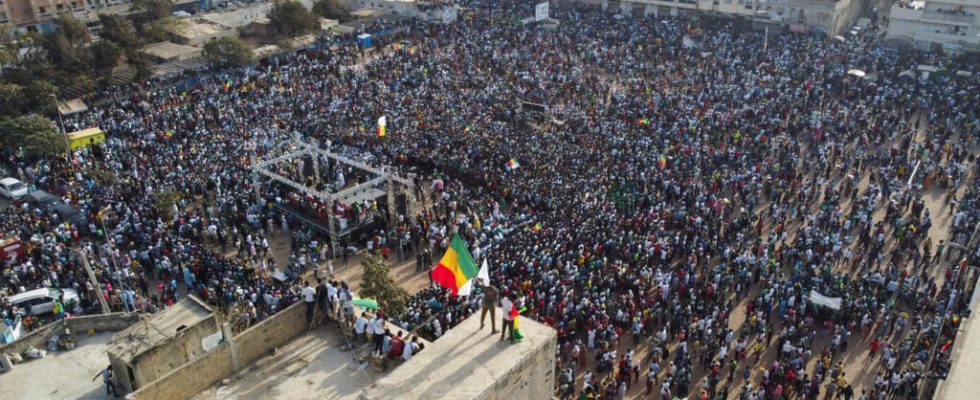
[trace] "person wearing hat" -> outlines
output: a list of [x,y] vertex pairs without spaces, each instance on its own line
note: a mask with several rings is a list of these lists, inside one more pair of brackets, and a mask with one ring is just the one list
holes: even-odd
[[[499,332],[495,327],[495,323],[496,319],[495,312],[498,295],[497,289],[488,283],[484,282],[483,278],[479,277],[476,280],[477,287],[481,289],[483,296],[481,303],[481,307],[480,328],[482,330],[485,324],[485,318],[488,312],[490,313],[492,334]],[[507,312],[505,309],[505,315]]]

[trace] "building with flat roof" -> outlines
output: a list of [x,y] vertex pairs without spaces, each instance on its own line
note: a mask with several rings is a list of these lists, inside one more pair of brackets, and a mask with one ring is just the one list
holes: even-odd
[[172,306],[137,323],[115,334],[110,341],[107,347],[108,358],[116,376],[116,386],[123,393],[128,393],[138,389],[141,385],[151,382],[181,366],[202,356],[220,343],[222,336],[216,317],[210,307],[191,295],[181,300]]
[[379,10],[381,13],[413,18],[417,18],[421,20],[430,22],[451,23],[457,19],[458,7],[454,4],[450,2],[443,2],[420,0],[345,0],[348,6],[353,9],[358,9],[369,8]]
[[168,41],[149,44],[143,47],[143,52],[152,57],[158,62],[163,63],[173,61],[187,60],[201,55],[203,49],[195,47],[173,43]]
[[533,399],[549,399],[553,397],[555,386],[555,356],[557,349],[557,332],[552,328],[527,318],[521,318],[519,323],[524,339],[515,345],[498,339],[499,334],[491,334],[489,325],[481,330],[478,316],[474,314],[417,354],[368,387],[358,399],[364,400],[412,399],[475,400]]
[[890,11],[890,20],[886,37],[887,40],[924,50],[940,50],[954,54],[969,52],[980,52],[980,0],[928,0],[926,1],[904,1],[894,4]]
[[[78,20],[89,25],[97,23],[97,13],[115,13],[129,10],[129,2],[122,0],[0,0],[0,25],[7,25],[15,32],[34,32],[49,33],[54,30],[54,17],[63,14],[71,14]],[[117,7],[124,4],[123,8]]]
[[[770,24],[775,26],[786,27],[795,32],[821,34],[831,36],[839,34],[852,27],[861,16],[866,0],[631,0],[627,1],[615,0],[602,0],[602,7],[624,14],[666,16],[684,16],[707,15],[733,17],[751,21],[761,24]],[[596,0],[579,0],[589,4],[596,4]]]

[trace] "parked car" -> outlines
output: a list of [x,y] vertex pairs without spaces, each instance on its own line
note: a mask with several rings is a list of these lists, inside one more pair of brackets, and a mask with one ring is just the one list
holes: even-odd
[[26,200],[32,209],[40,209],[46,213],[54,210],[56,205],[63,204],[62,199],[42,190],[37,190],[26,195]]
[[53,207],[53,212],[59,216],[61,222],[68,222],[73,226],[84,231],[87,224],[87,219],[85,214],[70,206],[64,204],[60,204]]
[[80,298],[77,291],[73,289],[42,288],[25,292],[8,297],[6,301],[15,307],[20,308],[32,315],[40,315],[50,313],[53,311],[55,301],[61,300],[66,310],[70,310],[73,312],[80,310]]
[[12,200],[18,199],[28,194],[29,189],[24,183],[15,178],[7,177],[0,180],[0,195]]

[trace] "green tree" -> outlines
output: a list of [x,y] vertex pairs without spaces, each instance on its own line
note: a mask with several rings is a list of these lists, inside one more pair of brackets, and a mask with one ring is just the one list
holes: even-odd
[[379,304],[379,308],[389,315],[399,315],[405,312],[409,297],[408,292],[397,284],[390,275],[390,268],[382,259],[380,255],[369,255],[362,259],[361,265],[364,271],[358,294],[363,298],[374,298]]
[[118,64],[123,51],[117,44],[107,40],[103,40],[91,46],[90,50],[92,55],[93,67],[100,76],[109,75]]
[[37,114],[29,114],[12,118],[5,117],[0,122],[0,143],[3,147],[16,150],[20,149],[28,156],[41,156],[58,153],[64,151],[64,139],[62,135],[56,132],[54,123],[49,119]]
[[134,80],[139,81],[149,79],[152,72],[150,68],[152,64],[149,57],[146,53],[139,51],[133,51],[126,54],[128,66],[135,70]]
[[55,98],[59,92],[58,87],[47,81],[41,80],[37,80],[27,85],[23,98],[26,107],[22,109],[22,113],[42,113],[48,116],[55,116],[58,112]]
[[341,20],[345,20],[349,18],[349,12],[336,0],[317,0],[313,6],[313,11],[315,14],[325,18]]
[[123,49],[130,50],[138,48],[140,40],[137,36],[135,27],[131,21],[120,15],[116,14],[99,14],[99,20],[103,28],[99,33],[100,37],[106,41],[110,42]]
[[17,117],[29,113],[40,113],[46,115],[53,116],[57,111],[54,96],[58,91],[57,87],[46,81],[40,80],[36,80],[25,86],[13,83],[0,83],[0,116],[7,117]]
[[132,16],[137,26],[150,22],[170,17],[172,16],[172,11],[173,0],[132,0]]
[[23,109],[22,94],[24,90],[23,86],[13,83],[0,83],[0,117],[15,117],[20,115]]
[[90,66],[90,61],[87,46],[92,40],[84,24],[67,14],[55,18],[56,31],[45,37],[41,45],[47,53],[47,57],[56,68],[56,77],[63,82],[69,82],[78,75],[87,73]]
[[318,18],[300,3],[294,0],[277,0],[267,15],[271,24],[278,34],[288,36],[297,36],[313,32],[319,29],[319,22]]
[[203,55],[207,60],[213,64],[224,66],[239,66],[251,64],[254,59],[254,54],[251,48],[239,39],[232,37],[226,37],[212,40],[206,43],[203,48]]

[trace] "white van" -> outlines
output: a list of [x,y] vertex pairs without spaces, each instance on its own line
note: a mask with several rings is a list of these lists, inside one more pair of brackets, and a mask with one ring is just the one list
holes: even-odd
[[0,179],[0,195],[12,200],[21,198],[28,194],[28,187],[22,182],[14,178],[8,177],[6,178]]
[[20,293],[6,298],[5,301],[33,315],[38,315],[50,313],[53,311],[55,301],[61,299],[63,294],[63,304],[66,308],[70,307],[75,312],[80,309],[80,299],[76,290],[70,289],[43,288]]

